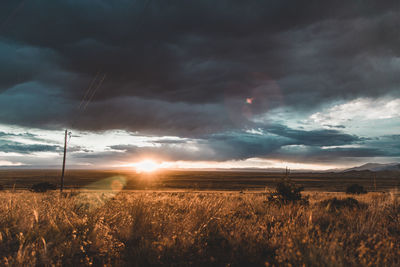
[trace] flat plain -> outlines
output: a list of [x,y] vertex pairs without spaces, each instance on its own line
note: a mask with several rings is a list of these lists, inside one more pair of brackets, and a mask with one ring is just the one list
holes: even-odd
[[[278,181],[286,176],[285,173],[274,172],[224,171],[160,171],[153,173],[145,173],[139,174],[132,170],[68,170],[65,175],[65,187],[71,189],[88,188],[95,189],[103,181],[117,176],[123,178],[125,190],[204,190],[233,190],[237,191],[244,190],[264,190],[275,186]],[[388,191],[393,190],[400,186],[400,176],[399,172],[377,172],[363,171],[361,172],[354,171],[342,173],[291,173],[290,178],[297,184],[304,187],[308,191],[340,192],[344,192],[349,185],[356,183],[362,185],[369,191]],[[26,189],[39,182],[48,182],[59,185],[60,181],[60,170],[20,170],[0,170],[0,184],[7,188]]]

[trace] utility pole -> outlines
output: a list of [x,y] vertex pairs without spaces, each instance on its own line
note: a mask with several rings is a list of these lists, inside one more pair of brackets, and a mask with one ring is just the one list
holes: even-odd
[[65,166],[66,156],[67,142],[67,138],[68,132],[66,128],[65,132],[64,147],[63,161],[62,170],[61,179],[60,192],[62,193],[64,185],[64,178]]
[[[85,93],[78,107],[77,106],[78,112],[82,112],[86,109],[88,105],[92,100],[97,91],[100,87],[104,80],[106,76],[106,74],[104,74],[100,81],[96,83],[97,79],[99,73],[97,73],[95,77],[90,84]],[[67,144],[69,142],[68,138],[68,134],[71,139],[71,132],[68,133],[68,129],[65,129],[64,149],[62,171],[61,176],[60,193],[63,193],[64,183],[65,164],[66,160]],[[72,129],[78,117],[76,117],[71,126]],[[95,88],[92,87],[95,85]]]

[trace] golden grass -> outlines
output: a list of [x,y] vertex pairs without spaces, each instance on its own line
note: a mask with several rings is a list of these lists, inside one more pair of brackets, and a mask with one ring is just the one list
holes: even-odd
[[172,192],[123,192],[116,194],[109,191],[93,193],[75,193],[62,197],[56,192],[37,194],[29,192],[0,192],[0,265],[23,266],[43,265],[88,266],[92,265],[135,266],[157,265],[180,266],[194,265],[213,266],[367,266],[400,266],[400,208],[397,197],[391,194],[373,193],[355,197],[360,201],[367,204],[367,208],[353,210],[344,208],[333,212],[319,204],[322,200],[335,196],[339,198],[347,196],[339,194],[311,193],[309,206],[293,205],[278,206],[267,202],[267,196],[262,194]]

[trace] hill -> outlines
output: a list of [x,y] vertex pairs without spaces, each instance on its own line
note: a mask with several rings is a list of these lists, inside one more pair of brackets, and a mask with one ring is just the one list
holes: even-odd
[[386,164],[374,163],[369,163],[356,167],[350,168],[343,171],[343,172],[356,171],[371,171],[375,172],[386,171],[400,171],[400,163],[390,163]]

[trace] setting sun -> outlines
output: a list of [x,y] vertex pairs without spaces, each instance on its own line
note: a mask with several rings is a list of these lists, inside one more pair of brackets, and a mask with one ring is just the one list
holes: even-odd
[[133,165],[137,172],[142,173],[140,172],[144,172],[148,173],[153,172],[159,169],[160,167],[161,166],[157,163],[151,160],[145,160],[134,164]]

